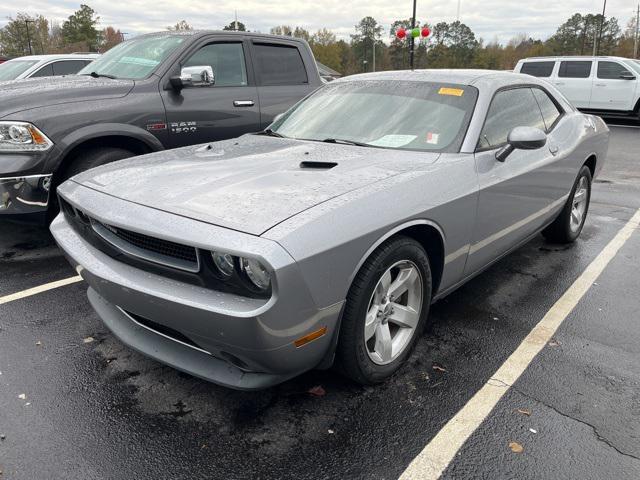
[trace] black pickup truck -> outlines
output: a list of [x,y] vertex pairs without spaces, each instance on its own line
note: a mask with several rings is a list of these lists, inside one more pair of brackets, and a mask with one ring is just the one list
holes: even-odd
[[225,139],[264,129],[278,115],[322,84],[312,52],[303,39],[239,32],[187,31],[158,33],[139,36],[117,46],[73,76],[45,78],[0,83],[0,219],[52,215],[57,209],[56,196],[51,194],[62,181],[81,171],[119,159],[160,150]]

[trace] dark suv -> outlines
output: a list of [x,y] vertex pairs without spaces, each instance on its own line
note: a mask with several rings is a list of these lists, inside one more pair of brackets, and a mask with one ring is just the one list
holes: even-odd
[[78,172],[119,159],[160,150],[225,139],[264,129],[278,115],[322,84],[311,50],[305,41],[299,39],[241,32],[188,31],[156,33],[137,37],[117,46],[73,76],[24,80],[0,84],[0,217],[13,218],[27,214],[56,213],[56,195],[49,195],[59,183]]

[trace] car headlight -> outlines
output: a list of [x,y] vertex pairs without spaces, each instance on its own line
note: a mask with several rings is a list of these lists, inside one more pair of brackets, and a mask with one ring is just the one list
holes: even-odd
[[239,280],[242,287],[258,294],[268,294],[271,287],[271,274],[262,262],[249,258],[234,256],[228,253],[213,251],[211,255],[217,276],[226,283],[237,283]]
[[9,121],[0,121],[0,152],[16,152],[45,151],[53,146],[53,142],[35,126],[27,122]]

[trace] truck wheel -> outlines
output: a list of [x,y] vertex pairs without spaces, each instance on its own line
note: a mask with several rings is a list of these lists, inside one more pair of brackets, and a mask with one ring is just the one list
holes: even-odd
[[337,350],[337,365],[342,373],[361,384],[372,384],[381,382],[392,375],[408,358],[425,326],[431,301],[432,285],[430,266],[427,254],[419,243],[408,237],[396,237],[382,244],[367,260],[358,273],[348,293],[342,320]]
[[587,166],[583,166],[580,171],[567,201],[563,209],[555,221],[542,231],[543,236],[548,240],[555,243],[570,243],[576,240],[580,234],[584,225],[587,216],[590,200],[592,180],[591,171]]
[[56,180],[56,184],[52,186],[52,190],[50,196],[49,208],[47,214],[48,224],[56,217],[59,211],[58,199],[55,193],[57,186],[79,173],[102,165],[134,156],[134,153],[125,149],[113,147],[100,147],[87,150],[81,150]]

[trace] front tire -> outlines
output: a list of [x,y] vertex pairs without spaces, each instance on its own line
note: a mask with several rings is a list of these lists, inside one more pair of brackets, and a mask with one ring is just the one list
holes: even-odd
[[346,376],[361,384],[373,384],[382,382],[398,370],[414,349],[416,341],[424,329],[431,301],[432,281],[429,259],[423,247],[416,241],[407,237],[396,237],[387,241],[375,250],[360,269],[348,293],[342,321],[337,351],[337,365]]
[[545,238],[550,241],[556,243],[570,243],[575,241],[582,231],[587,215],[590,202],[592,179],[591,171],[587,166],[583,166],[580,171],[567,201],[563,209],[557,218],[542,232]]

